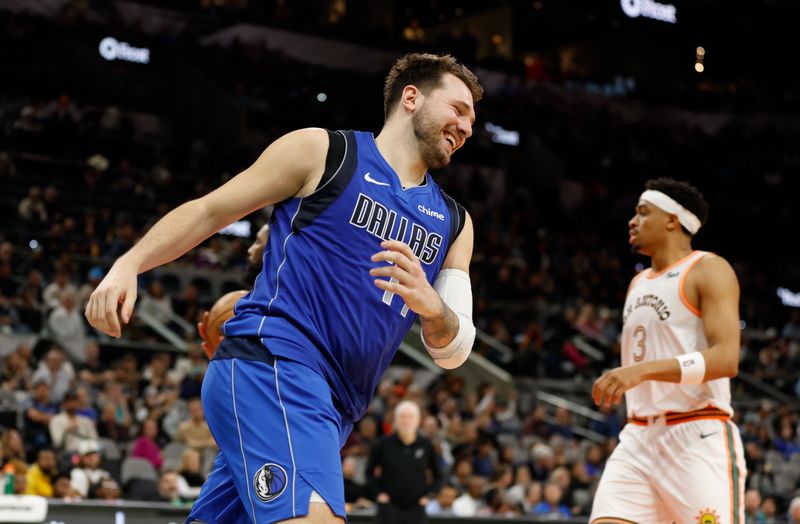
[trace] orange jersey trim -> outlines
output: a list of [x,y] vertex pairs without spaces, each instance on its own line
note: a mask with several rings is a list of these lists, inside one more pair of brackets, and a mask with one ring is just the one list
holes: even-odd
[[649,279],[654,279],[660,276],[666,272],[683,263],[700,251],[698,250],[693,250],[690,254],[675,262],[671,264],[667,267],[658,272],[654,272],[652,268],[650,268],[650,274],[646,277]]
[[685,282],[689,273],[698,262],[709,255],[713,255],[713,253],[706,253],[695,260],[685,269],[679,280],[679,296],[681,301],[686,308],[695,315],[702,318],[702,313],[699,308],[692,304],[691,303],[685,293]]

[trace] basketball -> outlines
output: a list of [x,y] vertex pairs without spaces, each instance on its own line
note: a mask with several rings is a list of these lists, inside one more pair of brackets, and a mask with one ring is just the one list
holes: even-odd
[[221,328],[223,323],[234,315],[234,306],[239,299],[249,292],[245,290],[236,290],[228,293],[219,298],[210,310],[208,322],[206,326],[208,350],[207,355],[210,360],[219,343],[222,336]]

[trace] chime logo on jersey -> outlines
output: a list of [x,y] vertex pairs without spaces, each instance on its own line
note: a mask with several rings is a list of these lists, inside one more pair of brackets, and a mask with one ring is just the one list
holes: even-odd
[[429,265],[435,261],[443,243],[443,238],[440,234],[428,232],[422,225],[413,222],[366,195],[360,193],[349,221],[352,225],[366,230],[373,235],[383,240],[398,240],[407,244],[422,263]]
[[628,305],[623,315],[623,324],[627,319],[628,317],[633,311],[642,307],[650,307],[656,312],[660,320],[665,321],[670,317],[671,313],[665,301],[656,295],[648,294],[637,298],[634,303]]
[[255,474],[253,480],[253,485],[255,493],[260,500],[264,502],[269,502],[280,496],[285,490],[287,483],[287,474],[282,466],[272,463],[266,463]]

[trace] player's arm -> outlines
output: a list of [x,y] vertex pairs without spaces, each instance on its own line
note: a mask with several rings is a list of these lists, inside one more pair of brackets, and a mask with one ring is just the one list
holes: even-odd
[[464,227],[454,242],[433,285],[429,284],[418,259],[405,243],[393,241],[383,242],[382,247],[387,250],[373,255],[372,260],[392,262],[392,265],[371,269],[371,276],[394,277],[398,282],[380,279],[374,281],[377,287],[400,295],[411,310],[419,315],[422,326],[422,341],[437,365],[446,369],[454,369],[465,362],[472,348],[476,331],[472,321],[472,293],[469,280],[469,268],[473,247],[473,226],[470,216],[466,214]]
[[469,268],[473,252],[474,236],[473,224],[470,215],[466,212],[464,227],[451,248],[440,272],[434,282],[433,287],[437,293],[440,313],[428,317],[420,316],[422,328],[422,342],[437,365],[446,369],[453,369],[463,364],[470,355],[476,334],[472,316],[473,304]]
[[697,356],[686,356],[683,362],[673,358],[646,362],[610,371],[595,382],[593,396],[596,404],[613,402],[618,404],[624,392],[647,380],[676,383],[681,383],[689,368],[701,372],[693,382],[699,383],[734,376],[738,373],[740,338],[739,315],[739,285],[734,270],[724,258],[714,256],[701,259],[687,278],[687,286],[693,286],[697,291],[698,305],[702,312],[703,329],[709,346]]
[[273,142],[252,165],[225,184],[205,196],[185,203],[160,219],[134,247],[116,261],[111,270],[91,296],[85,313],[90,325],[112,336],[120,337],[121,329],[117,315],[118,303],[123,302],[122,321],[129,322],[136,296],[136,278],[138,274],[178,258],[223,227],[260,208],[296,196],[303,196],[312,192],[324,169],[328,145],[328,136],[326,130],[309,128],[292,132]]

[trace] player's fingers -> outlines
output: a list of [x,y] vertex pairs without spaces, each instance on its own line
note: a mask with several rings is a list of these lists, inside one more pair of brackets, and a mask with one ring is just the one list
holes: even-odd
[[87,321],[91,324],[92,320],[92,309],[93,297],[91,294],[85,308],[84,315]]
[[601,404],[603,396],[604,388],[605,390],[604,386],[596,386],[594,387],[592,395],[595,405],[599,406]]
[[412,278],[406,271],[396,266],[392,265],[390,266],[386,266],[370,269],[370,275],[374,277],[385,277],[394,278],[404,284],[408,284]]
[[107,328],[106,328],[104,315],[102,312],[105,299],[103,293],[98,295],[95,295],[92,304],[92,308],[91,315],[92,319],[91,324],[97,329],[107,334]]
[[399,283],[394,282],[381,279],[377,279],[373,281],[376,286],[386,291],[389,291],[397,294],[401,296],[401,297],[408,293],[409,289],[405,286]]
[[625,389],[621,387],[617,389],[615,393],[614,398],[612,405],[619,405],[625,393]]
[[380,262],[382,261],[397,265],[407,271],[412,271],[414,267],[414,262],[405,255],[405,254],[398,252],[386,250],[387,251],[381,251],[372,255],[371,260],[374,262]]
[[125,324],[128,324],[132,315],[135,302],[137,298],[137,290],[135,286],[126,291],[123,304],[121,313],[122,319]]
[[596,405],[600,406],[600,402],[602,398],[602,393],[605,387],[606,375],[603,375],[595,381],[592,390],[592,397]]
[[118,296],[117,291],[106,293],[102,311],[104,320],[107,330],[106,332],[110,335],[116,337],[120,337],[120,330],[119,321],[117,316],[118,300]]
[[381,242],[381,245],[383,248],[402,253],[410,260],[415,261],[417,257],[411,249],[408,244],[399,241],[393,240]]
[[207,310],[203,314],[201,321],[197,323],[197,327],[199,335],[202,340],[207,340],[207,329],[206,327],[208,323],[209,313]]
[[87,320],[91,326],[96,327],[94,310],[95,310],[97,300],[95,295],[93,293],[90,297],[86,307],[85,316]]
[[610,408],[614,405],[618,396],[619,392],[623,389],[617,382],[608,388],[605,393],[605,405]]

